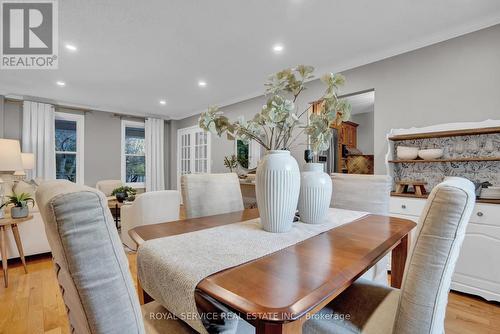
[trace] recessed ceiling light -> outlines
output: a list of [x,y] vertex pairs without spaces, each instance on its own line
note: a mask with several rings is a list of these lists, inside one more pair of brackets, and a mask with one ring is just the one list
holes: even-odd
[[70,44],[66,44],[65,47],[67,50],[75,52],[73,51],[77,51],[77,47],[74,45]]
[[273,46],[273,51],[276,53],[280,53],[284,50],[284,46],[280,44],[277,44]]
[[59,86],[63,87],[67,84],[63,81],[58,81],[55,83]]
[[202,87],[206,87],[207,85],[207,83],[205,81],[201,80],[199,81],[198,82],[198,86]]
[[166,100],[161,100],[158,102],[162,105],[166,105],[167,101],[166,103]]

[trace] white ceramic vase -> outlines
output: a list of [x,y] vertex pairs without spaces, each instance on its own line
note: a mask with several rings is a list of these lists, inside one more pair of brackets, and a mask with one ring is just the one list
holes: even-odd
[[256,174],[256,194],[260,217],[262,226],[265,231],[276,233],[288,232],[291,229],[297,206],[300,189],[300,171],[296,160],[291,156],[289,151],[281,150],[272,150],[267,152],[263,159],[259,163]]
[[324,172],[323,164],[319,163],[309,163],[305,165],[304,170],[301,174],[301,182],[299,202],[299,210],[300,220],[305,223],[314,224],[322,223],[326,217],[328,209],[330,205],[332,193],[332,181],[329,175]]

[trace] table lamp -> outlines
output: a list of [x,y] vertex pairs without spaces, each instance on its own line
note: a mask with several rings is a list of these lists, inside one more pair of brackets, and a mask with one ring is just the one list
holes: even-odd
[[25,171],[27,170],[31,170],[34,168],[35,162],[34,154],[32,153],[21,153],[22,166],[22,170],[18,170],[14,172],[15,177],[16,176],[24,176],[26,175]]
[[[21,154],[20,145],[18,140],[4,139],[0,138],[0,205],[3,204],[4,196],[4,192],[3,179],[1,178],[1,174],[10,174],[16,171],[23,169]],[[3,213],[3,209],[1,214]]]

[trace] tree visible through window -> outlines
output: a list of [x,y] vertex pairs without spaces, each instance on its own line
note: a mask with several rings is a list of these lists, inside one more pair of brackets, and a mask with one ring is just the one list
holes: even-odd
[[125,126],[125,146],[124,150],[125,160],[125,183],[144,183],[145,179],[145,132],[144,127]]
[[248,168],[249,166],[249,144],[244,142],[240,140],[237,140],[237,159],[239,164],[244,168]]
[[77,122],[73,121],[56,119],[55,124],[55,140],[56,162],[56,179],[66,179],[73,182],[77,182]]

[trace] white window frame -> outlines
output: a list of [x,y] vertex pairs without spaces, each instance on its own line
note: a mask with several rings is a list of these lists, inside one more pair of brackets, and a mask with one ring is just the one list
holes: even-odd
[[[55,120],[72,121],[76,122],[77,139],[76,144],[76,152],[60,151],[56,151],[55,154],[71,154],[76,154],[76,183],[84,185],[84,132],[85,116],[82,114],[76,114],[60,112],[55,112]],[[54,158],[57,156],[55,155]]]
[[[177,189],[180,190],[181,164],[181,139],[182,135],[188,134],[193,135],[190,141],[190,157],[191,161],[190,166],[194,170],[195,150],[195,140],[194,135],[195,133],[205,131],[196,125],[190,127],[182,128],[177,130]],[[207,172],[205,173],[210,173],[212,164],[211,155],[211,133],[207,131]]]
[[[145,122],[126,120],[122,120],[121,127],[121,179],[124,184],[131,187],[136,188],[145,188],[145,182],[126,182],[126,164],[125,143],[125,138],[126,128],[128,127],[141,128],[145,128]],[[145,148],[144,157],[146,154],[146,146]]]

